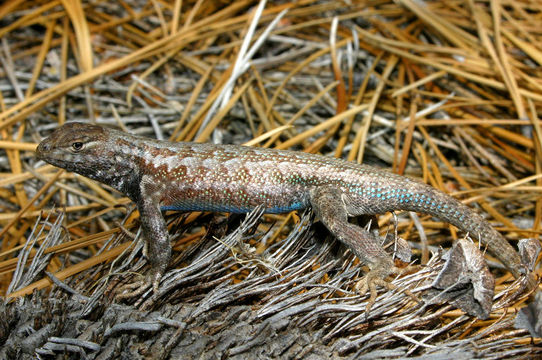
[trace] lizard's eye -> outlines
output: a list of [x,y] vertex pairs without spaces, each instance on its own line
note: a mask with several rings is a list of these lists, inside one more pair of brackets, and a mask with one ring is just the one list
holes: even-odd
[[72,149],[76,151],[80,151],[83,147],[84,146],[83,142],[76,142],[72,143]]

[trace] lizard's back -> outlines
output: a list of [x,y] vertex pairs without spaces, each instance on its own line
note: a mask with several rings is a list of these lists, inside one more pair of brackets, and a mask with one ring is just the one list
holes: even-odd
[[242,213],[249,211],[259,205],[264,205],[267,212],[276,213],[286,212],[307,207],[309,203],[310,188],[328,185],[339,189],[353,199],[361,198],[367,195],[367,189],[377,189],[383,192],[387,189],[401,187],[406,188],[410,182],[419,183],[380,169],[329,157],[293,151],[255,148],[242,146],[186,143],[177,144],[154,142],[151,146],[161,148],[154,150],[150,148],[145,151],[150,155],[144,167],[150,170],[156,183],[167,182],[169,190],[163,193],[162,204],[164,209],[225,211]]

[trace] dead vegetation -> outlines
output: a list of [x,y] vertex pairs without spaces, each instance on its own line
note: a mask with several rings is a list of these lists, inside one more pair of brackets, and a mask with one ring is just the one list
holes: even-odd
[[[449,305],[418,305],[401,291],[382,291],[369,315],[364,312],[367,298],[351,291],[363,272],[354,257],[333,241],[321,225],[311,223],[311,213],[279,216],[215,217],[209,214],[168,214],[175,257],[156,297],[150,294],[119,304],[114,302],[115,289],[145,273],[148,267],[141,253],[141,242],[131,242],[139,227],[138,216],[129,200],[99,184],[37,161],[32,150],[51,130],[66,121],[93,121],[147,136],[178,141],[211,141],[309,151],[382,166],[423,180],[480,209],[511,242],[539,236],[542,215],[541,178],[542,34],[539,27],[542,5],[535,1],[300,1],[296,2],[218,1],[13,1],[0,6],[0,241],[0,294],[7,297],[0,322],[0,357],[23,358],[57,356],[96,358],[120,357],[293,358],[438,356],[444,358],[534,358],[542,353],[540,340],[513,326],[516,312],[525,305],[527,295],[518,291],[519,285],[488,256],[497,285],[493,311],[487,321],[478,320]],[[443,265],[440,255],[457,238],[466,235],[428,217],[412,218],[398,213],[397,234],[410,242],[422,271],[396,279],[394,284],[421,296]],[[379,217],[382,236],[394,229],[391,213]]]

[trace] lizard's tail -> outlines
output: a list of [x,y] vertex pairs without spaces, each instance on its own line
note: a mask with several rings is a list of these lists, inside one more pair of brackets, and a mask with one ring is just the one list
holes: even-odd
[[489,252],[500,260],[509,270],[515,278],[526,272],[520,258],[517,252],[502,235],[493,228],[485,219],[475,212],[469,207],[447,194],[428,185],[421,183],[416,183],[416,185],[409,184],[408,190],[411,195],[409,201],[404,201],[398,205],[401,210],[414,211],[429,214],[441,220],[449,223],[468,233],[472,238],[477,239],[486,246]]

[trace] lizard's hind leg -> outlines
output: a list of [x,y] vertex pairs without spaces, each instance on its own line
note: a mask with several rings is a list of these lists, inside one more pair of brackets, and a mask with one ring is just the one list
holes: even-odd
[[396,288],[386,280],[392,273],[398,272],[390,255],[386,253],[382,247],[378,238],[372,233],[358,226],[348,222],[348,215],[345,204],[342,198],[342,193],[339,189],[330,187],[320,187],[312,190],[310,194],[310,202],[312,207],[316,214],[333,235],[353,251],[363,264],[369,266],[370,271],[356,286],[359,292],[364,293],[369,289],[370,295],[367,307],[367,313],[374,303],[377,294],[376,290],[376,286],[383,286],[390,290]]

